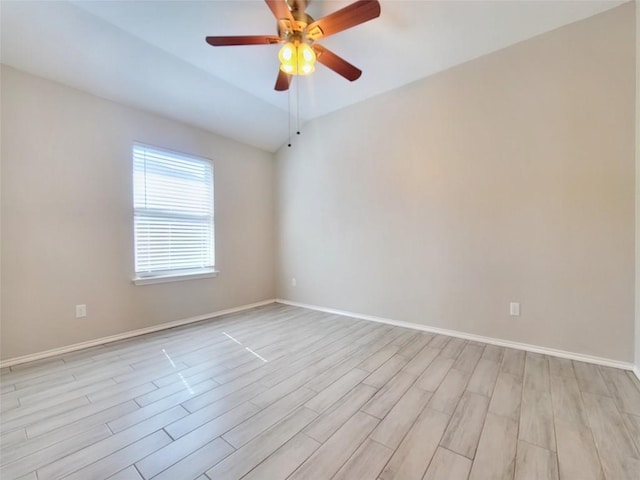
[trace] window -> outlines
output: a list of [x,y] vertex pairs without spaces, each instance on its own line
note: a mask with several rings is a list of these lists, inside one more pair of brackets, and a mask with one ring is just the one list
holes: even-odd
[[211,276],[215,275],[214,237],[213,167],[210,161],[136,144],[133,148],[134,229],[135,245],[135,284],[141,284],[175,280],[200,276]]

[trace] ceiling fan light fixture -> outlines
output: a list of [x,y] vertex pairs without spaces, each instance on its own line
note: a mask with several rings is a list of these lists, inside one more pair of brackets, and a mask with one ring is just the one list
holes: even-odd
[[206,36],[206,42],[213,47],[244,45],[285,44],[279,51],[280,65],[274,88],[277,92],[289,90],[292,75],[308,75],[314,72],[316,61],[349,81],[354,81],[361,77],[362,71],[339,56],[315,42],[377,18],[380,14],[381,9],[379,0],[357,0],[347,6],[316,20],[306,13],[309,0],[264,0],[277,22],[277,35]]
[[307,75],[313,72],[315,69],[316,54],[308,43],[301,42],[287,42],[280,50],[278,56],[281,63],[280,70],[291,75]]
[[282,64],[288,64],[294,59],[296,48],[294,44],[288,41],[280,50],[278,56]]
[[306,64],[304,65],[303,65],[298,73],[298,75],[307,75],[313,72],[315,69],[314,65]]
[[304,43],[299,46],[298,51],[299,55],[301,56],[303,61],[306,63],[311,63],[315,62],[315,58],[316,58],[315,54],[313,50],[308,44]]

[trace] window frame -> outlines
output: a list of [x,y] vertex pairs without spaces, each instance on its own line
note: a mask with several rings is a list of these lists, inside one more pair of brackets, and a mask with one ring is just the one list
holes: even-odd
[[[215,277],[219,272],[216,267],[215,214],[215,177],[214,162],[210,159],[140,142],[133,141],[130,152],[131,153],[132,205],[133,249],[133,268],[134,272],[132,282],[136,285],[143,285]],[[210,196],[212,203],[211,209],[210,230],[211,238],[210,253],[213,260],[213,265],[209,267],[180,268],[161,270],[136,272],[137,259],[136,238],[136,219],[139,215],[141,209],[136,207],[135,177],[136,173],[135,164],[136,148],[149,150],[169,156],[174,156],[183,161],[190,161],[203,162],[209,165],[211,172]],[[163,213],[153,212],[146,212],[144,216],[171,219],[190,219],[189,214],[182,215],[170,212]]]

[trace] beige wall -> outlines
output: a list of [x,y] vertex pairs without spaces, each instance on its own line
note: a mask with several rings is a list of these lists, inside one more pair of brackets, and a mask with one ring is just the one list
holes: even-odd
[[[272,155],[176,122],[114,103],[2,66],[2,307],[2,359],[19,356],[267,299],[274,297],[274,192]],[[145,286],[133,286],[131,148],[133,140],[213,159],[215,176],[216,256],[220,272],[219,277]],[[74,305],[86,303],[89,317],[76,320]]]
[[636,168],[636,190],[635,221],[636,228],[635,232],[636,236],[635,267],[636,265],[635,288],[635,360],[636,370],[640,375],[640,2],[637,0],[634,2],[636,11],[636,70],[636,160],[635,164]]
[[[308,124],[292,148],[278,152],[278,219],[275,215],[272,155],[189,126],[129,108],[2,66],[1,157],[2,256],[1,359],[10,358],[271,298],[275,263],[280,265],[276,286],[281,297],[302,302],[633,362],[634,298],[634,15],[630,4],[472,62]],[[220,274],[217,278],[137,287],[132,285],[132,254],[130,148],[134,140],[214,159],[216,179],[216,246]],[[640,275],[640,183],[636,169],[636,276]],[[636,309],[635,362],[640,365],[640,312]],[[508,301],[522,302],[522,317],[508,317]],[[87,303],[88,318],[74,319],[74,304]],[[636,165],[640,156],[640,135],[636,139]]]
[[[278,295],[284,299],[630,362],[634,360],[634,6],[629,4],[476,60],[411,85],[309,123],[293,147],[278,151],[279,271]],[[522,316],[508,317],[509,301],[522,302]],[[291,287],[291,277],[297,278],[297,287]]]

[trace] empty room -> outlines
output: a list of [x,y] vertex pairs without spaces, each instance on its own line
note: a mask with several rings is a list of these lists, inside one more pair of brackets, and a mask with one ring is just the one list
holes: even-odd
[[0,0],[0,479],[9,480],[639,480],[640,471],[640,6],[636,0],[104,0]]

